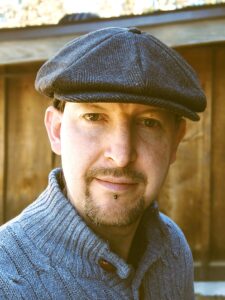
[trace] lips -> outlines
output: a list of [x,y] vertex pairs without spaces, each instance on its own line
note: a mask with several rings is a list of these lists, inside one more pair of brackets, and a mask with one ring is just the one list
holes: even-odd
[[107,189],[111,190],[115,192],[124,191],[126,191],[133,188],[137,186],[138,183],[125,178],[95,178],[95,181],[102,186]]

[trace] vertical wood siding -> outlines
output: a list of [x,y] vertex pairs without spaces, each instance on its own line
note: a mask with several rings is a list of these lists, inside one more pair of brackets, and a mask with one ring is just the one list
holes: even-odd
[[4,196],[1,201],[1,207],[5,210],[0,214],[3,222],[10,219],[19,213],[23,207],[27,206],[31,202],[32,202],[42,189],[46,186],[48,173],[51,168],[51,153],[44,126],[43,124],[44,112],[47,105],[47,100],[37,94],[33,87],[36,70],[33,66],[16,66],[5,68],[3,77],[5,93],[1,100],[0,108],[5,105],[5,113],[1,115],[2,132],[5,129],[5,137],[3,132],[2,134],[5,147],[2,146],[4,159],[2,164],[4,164],[4,185],[2,189]]
[[[4,177],[5,169],[4,171],[5,163],[5,81],[4,76],[0,75],[0,222],[1,224],[4,220],[4,211],[5,213],[4,201],[5,197],[4,196]],[[4,69],[3,66],[0,70],[0,74],[4,73]]]
[[160,205],[164,211],[182,227],[195,255],[203,261],[208,260],[208,252],[210,241],[211,211],[210,207],[211,195],[211,129],[212,93],[212,49],[209,47],[196,47],[194,48],[188,48],[178,49],[179,51],[194,68],[206,93],[208,102],[206,111],[202,114],[200,122],[192,122],[188,121],[187,126],[187,131],[185,137],[180,146],[177,157],[177,161],[171,168],[168,179],[160,199]]
[[211,255],[213,259],[225,259],[225,47],[222,46],[213,52],[213,67],[214,71],[213,82],[213,96],[212,125],[212,149],[211,156],[212,154],[211,184],[212,188],[211,199]]

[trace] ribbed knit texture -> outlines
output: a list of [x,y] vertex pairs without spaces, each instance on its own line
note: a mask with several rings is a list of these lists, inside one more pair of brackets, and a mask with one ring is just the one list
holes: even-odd
[[[143,299],[160,300],[194,300],[193,289],[192,256],[186,241],[180,229],[167,217],[160,213],[154,208],[149,208],[144,215],[142,225],[143,235],[147,241],[146,250],[140,259],[136,270],[117,255],[111,251],[107,243],[94,234],[79,216],[74,208],[64,196],[58,184],[57,175],[61,170],[57,169],[51,172],[49,176],[49,184],[47,188],[34,203],[29,206],[16,218],[1,227],[0,232],[0,299],[10,300],[23,299],[63,300],[76,299],[82,300],[87,299],[112,299],[116,300],[125,299],[140,299],[139,295],[142,294]],[[116,271],[110,273],[101,268],[99,259],[104,259],[113,265]],[[142,293],[138,293],[141,287]]]

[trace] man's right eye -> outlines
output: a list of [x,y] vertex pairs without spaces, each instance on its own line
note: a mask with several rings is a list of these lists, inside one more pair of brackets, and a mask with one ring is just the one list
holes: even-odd
[[83,116],[85,120],[86,119],[88,121],[93,121],[93,122],[97,121],[101,121],[103,118],[101,114],[97,113],[88,113]]

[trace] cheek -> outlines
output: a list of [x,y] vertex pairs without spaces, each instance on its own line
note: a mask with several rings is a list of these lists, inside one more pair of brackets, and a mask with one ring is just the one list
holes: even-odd
[[157,130],[153,132],[154,133],[147,137],[149,138],[144,137],[143,141],[148,149],[159,163],[161,162],[163,166],[164,164],[169,165],[172,163],[172,159],[174,158],[175,151],[176,153],[177,137],[178,133],[176,128],[174,122],[166,122],[162,127],[160,130]]
[[148,181],[146,192],[147,199],[153,200],[159,192],[162,186],[168,171],[170,165],[171,153],[171,143],[167,139],[163,139],[163,140],[151,142],[151,140],[142,150],[142,162],[141,164],[145,174],[146,174]]
[[61,128],[61,141],[62,163],[64,168],[72,169],[72,170],[79,172],[80,175],[84,173],[90,165],[92,160],[96,159],[97,152],[99,151],[99,146],[98,135],[93,133],[93,132],[81,129],[79,126],[71,125],[67,126]]
[[164,173],[164,170],[167,170],[170,163],[171,149],[170,145],[166,142],[163,142],[156,144],[151,144],[145,152],[146,161],[148,162],[149,167],[149,171],[151,171],[151,170],[158,173]]
[[67,186],[68,197],[69,197],[72,203],[76,206],[78,210],[82,203],[81,199],[83,198],[86,189],[85,182],[84,178],[87,171],[98,158],[99,145],[98,141],[96,137],[83,130],[81,130],[76,126],[67,126],[61,128],[61,154],[62,166]]
[[172,137],[167,133],[158,133],[144,136],[143,133],[140,137],[139,135],[139,141],[136,143],[141,146],[139,147],[141,154],[140,156],[145,158],[145,160],[149,162],[151,165],[156,167],[157,168],[166,165],[166,167],[169,163],[172,151]]

